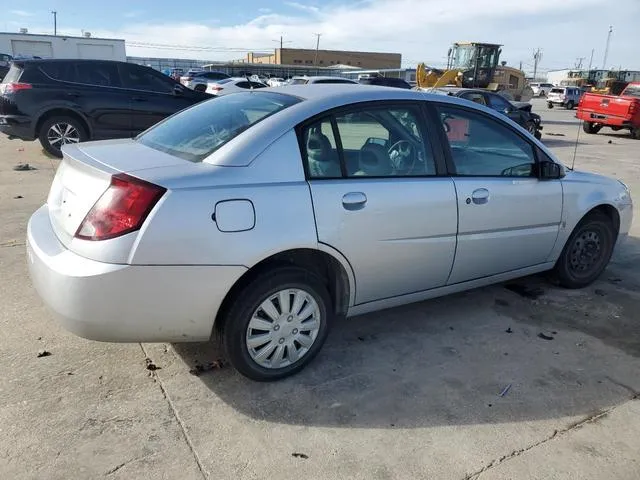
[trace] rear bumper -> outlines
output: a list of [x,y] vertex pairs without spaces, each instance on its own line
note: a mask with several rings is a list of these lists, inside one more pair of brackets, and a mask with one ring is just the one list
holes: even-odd
[[616,126],[630,128],[633,126],[632,122],[629,118],[612,115],[606,113],[602,113],[591,111],[586,111],[582,110],[577,113],[576,117],[586,122],[598,123],[603,125]]
[[19,115],[0,115],[0,132],[1,132],[11,137],[18,138],[24,140],[34,140],[35,138],[34,129],[30,117]]
[[93,340],[116,342],[162,342],[202,341],[210,339],[216,314],[227,292],[247,269],[241,266],[143,266],[102,263],[82,257],[66,249],[58,240],[50,224],[48,209],[46,205],[35,212],[29,220],[27,232],[27,251],[29,272],[33,283],[42,300],[54,313],[64,328],[79,336]]

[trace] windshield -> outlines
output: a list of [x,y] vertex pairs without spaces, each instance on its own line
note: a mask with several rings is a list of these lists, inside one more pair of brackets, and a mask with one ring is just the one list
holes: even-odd
[[493,68],[497,65],[499,52],[498,48],[493,46],[489,47],[485,46],[464,45],[455,47],[452,68],[456,69],[467,70],[476,67],[476,54],[477,56],[477,68]]
[[270,92],[244,92],[224,96],[198,104],[171,117],[139,135],[135,140],[154,149],[194,162],[200,162],[219,148],[252,126],[270,116],[300,101],[297,97]]
[[623,94],[625,96],[630,96],[639,97],[640,99],[640,84],[636,84],[638,85],[628,85],[624,91]]

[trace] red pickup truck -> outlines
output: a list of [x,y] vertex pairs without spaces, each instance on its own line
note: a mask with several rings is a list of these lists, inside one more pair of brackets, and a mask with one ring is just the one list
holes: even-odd
[[579,103],[576,117],[583,120],[583,129],[587,134],[597,134],[603,126],[608,126],[613,130],[630,129],[632,138],[640,139],[640,82],[633,82],[628,84],[619,96],[585,93]]

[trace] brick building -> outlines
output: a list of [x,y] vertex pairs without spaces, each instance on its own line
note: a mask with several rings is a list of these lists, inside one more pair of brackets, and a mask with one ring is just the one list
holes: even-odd
[[248,53],[246,59],[238,60],[237,63],[287,65],[300,65],[324,67],[330,67],[334,65],[346,65],[360,68],[377,69],[400,68],[401,64],[401,54],[397,53],[367,52],[331,50],[320,50],[310,49],[278,48],[271,54]]

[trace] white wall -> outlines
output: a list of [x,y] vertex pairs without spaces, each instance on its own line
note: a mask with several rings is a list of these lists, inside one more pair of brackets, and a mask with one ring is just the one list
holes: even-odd
[[6,53],[13,56],[23,55],[38,56],[45,58],[74,58],[97,59],[126,61],[125,41],[117,39],[108,39],[25,34],[13,33],[0,33],[0,53]]
[[547,72],[547,82],[555,85],[559,85],[561,81],[567,78],[568,74],[571,70],[569,69],[564,69],[562,70],[552,70]]

